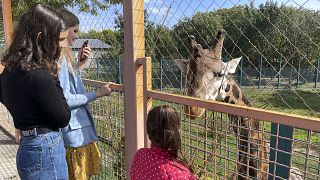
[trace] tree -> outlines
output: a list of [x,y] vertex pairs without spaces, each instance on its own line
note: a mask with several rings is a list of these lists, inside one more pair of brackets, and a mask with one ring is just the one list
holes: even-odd
[[110,5],[117,4],[119,4],[123,2],[123,0],[101,0],[103,1],[91,0],[86,1],[84,0],[12,0],[13,18],[15,19],[18,17],[20,17],[22,13],[32,6],[37,3],[42,3],[50,5],[56,8],[71,7],[73,7],[78,6],[80,11],[85,12],[91,13],[95,15],[97,15],[97,10],[102,9],[106,9],[110,7]]
[[[270,66],[277,66],[280,59],[286,64],[291,66],[296,67],[299,62],[306,65],[313,65],[319,57],[320,39],[320,30],[319,28],[320,16],[319,12],[302,8],[291,7],[283,4],[279,5],[269,0],[268,2],[257,7],[252,4],[243,6],[241,5],[226,9],[221,9],[210,12],[199,12],[189,18],[182,19],[170,30],[173,38],[176,43],[171,45],[172,46],[176,45],[177,53],[186,59],[189,56],[188,51],[189,45],[188,36],[193,34],[196,38],[198,43],[207,49],[211,44],[218,29],[222,28],[226,30],[227,36],[224,45],[224,50],[223,54],[227,59],[242,56],[252,65],[258,66],[262,57]],[[165,54],[165,51],[160,50],[159,54]],[[170,49],[170,44],[165,48]]]
[[203,46],[203,48],[207,48],[211,46],[214,40],[215,35],[218,29],[222,28],[222,21],[221,16],[215,13],[209,12],[207,13],[198,13],[194,15],[194,16],[190,18],[186,18],[180,21],[173,27],[173,31],[172,33],[174,37],[174,38],[180,46],[178,48],[178,52],[179,50],[181,56],[185,58],[189,56],[189,43],[188,36],[193,34],[196,38],[197,42]]

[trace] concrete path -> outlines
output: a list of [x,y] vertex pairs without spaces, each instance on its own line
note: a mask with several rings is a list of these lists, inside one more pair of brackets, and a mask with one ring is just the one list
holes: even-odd
[[[12,118],[4,106],[0,103],[0,180],[18,180],[20,179],[17,172],[16,167],[16,154],[18,147],[18,146],[14,141],[12,136],[14,136],[14,130]],[[5,132],[2,128],[6,128]],[[11,134],[11,136],[8,135]]]
[[0,180],[13,180],[19,179],[18,174],[16,168],[16,154],[18,147],[18,145],[14,142],[15,141],[11,138],[0,129]]

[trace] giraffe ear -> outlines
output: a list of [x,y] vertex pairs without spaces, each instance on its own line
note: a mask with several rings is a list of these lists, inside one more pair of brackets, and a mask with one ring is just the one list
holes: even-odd
[[182,73],[187,74],[188,64],[189,66],[189,60],[185,59],[174,59],[175,62],[178,66],[182,72]]
[[225,63],[226,72],[230,74],[231,74],[235,73],[237,66],[242,58],[243,57],[238,57],[240,58],[236,58],[229,61],[230,62]]

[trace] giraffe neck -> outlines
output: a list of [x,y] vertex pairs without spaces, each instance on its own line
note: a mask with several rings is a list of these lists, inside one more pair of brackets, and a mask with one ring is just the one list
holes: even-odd
[[[268,176],[266,172],[268,171],[268,164],[262,160],[268,160],[268,153],[266,147],[266,141],[262,133],[258,131],[260,129],[260,125],[259,120],[254,119],[250,118],[244,117],[233,116],[233,121],[240,123],[240,131],[235,127],[234,131],[241,134],[239,141],[241,142],[239,147],[240,151],[238,158],[239,163],[238,166],[238,173],[247,174],[248,172],[251,177],[256,177],[259,179],[266,180]],[[253,106],[252,104],[244,94],[239,86],[230,75],[227,81],[227,88],[225,89],[226,95],[224,102],[232,104],[243,105],[251,107]],[[259,157],[260,160],[258,162],[253,158],[248,159],[245,153],[249,153],[251,157]],[[246,166],[249,160],[249,168]],[[239,176],[238,179],[243,179],[242,176]],[[260,172],[255,169],[263,170]]]

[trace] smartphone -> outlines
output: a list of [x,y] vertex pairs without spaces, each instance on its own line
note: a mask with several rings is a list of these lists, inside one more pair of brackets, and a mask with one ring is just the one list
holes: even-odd
[[85,57],[83,55],[83,48],[87,47],[88,45],[88,40],[87,40],[83,43],[82,48],[81,55],[79,56],[80,58],[80,62],[85,60]]
[[83,43],[82,48],[83,48],[88,46],[88,40],[87,40]]

